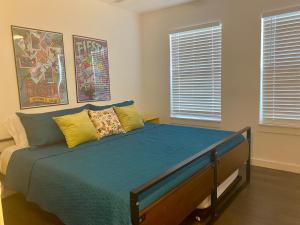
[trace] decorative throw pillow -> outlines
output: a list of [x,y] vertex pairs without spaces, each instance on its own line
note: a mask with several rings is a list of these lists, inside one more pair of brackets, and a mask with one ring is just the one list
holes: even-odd
[[119,120],[116,114],[113,109],[114,108],[110,108],[103,110],[99,111],[95,111],[89,110],[89,116],[97,131],[98,140],[106,136],[114,135],[115,134],[125,133]]
[[53,117],[53,119],[57,124],[64,135],[68,146],[70,148],[72,148],[80,144],[95,140],[97,140],[97,133],[95,128],[88,115],[88,114],[87,110],[81,111],[83,112],[57,117]]
[[139,114],[134,104],[129,106],[119,107],[114,107],[114,109],[124,130],[127,132],[136,129],[145,127],[144,126],[144,124],[142,116]]

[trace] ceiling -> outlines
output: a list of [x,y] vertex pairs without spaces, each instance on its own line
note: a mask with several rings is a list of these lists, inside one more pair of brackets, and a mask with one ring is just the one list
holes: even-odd
[[109,3],[126,9],[140,13],[158,10],[160,9],[169,7],[186,3],[194,1],[195,0],[99,0],[101,1]]

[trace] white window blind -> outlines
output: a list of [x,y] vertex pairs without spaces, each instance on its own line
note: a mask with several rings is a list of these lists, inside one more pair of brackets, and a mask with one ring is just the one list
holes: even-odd
[[275,15],[266,16],[262,18],[262,41],[261,72],[261,92],[260,123],[267,124],[293,126],[300,126],[300,11],[295,11],[293,12],[288,12]]
[[221,34],[222,26],[218,23],[207,25],[204,27],[186,31],[172,33],[169,35],[170,41],[170,73],[171,77],[170,81],[171,95],[171,117],[178,118],[194,119],[216,121],[221,121]]

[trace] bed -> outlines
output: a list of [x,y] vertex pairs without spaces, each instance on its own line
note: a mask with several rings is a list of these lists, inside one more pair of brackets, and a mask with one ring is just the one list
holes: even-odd
[[[202,202],[210,195],[210,204],[211,222],[216,217],[217,194],[217,187],[231,176],[236,170],[245,165],[247,169],[247,181],[250,181],[250,154],[251,132],[250,128],[245,128],[238,132],[234,132],[170,125],[146,123],[145,128],[136,130],[128,133],[108,137],[102,140],[91,142],[79,146],[70,151],[64,143],[35,148],[27,148],[11,152],[5,170],[6,174],[4,182],[5,187],[25,195],[27,200],[36,203],[43,209],[58,216],[67,225],[136,225],[140,224],[149,225],[172,225],[179,224]],[[246,138],[241,134],[246,133]]]

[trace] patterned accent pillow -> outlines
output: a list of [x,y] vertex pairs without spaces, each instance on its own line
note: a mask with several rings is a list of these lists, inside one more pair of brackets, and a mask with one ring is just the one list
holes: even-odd
[[125,132],[116,114],[113,109],[114,108],[109,108],[104,110],[98,111],[89,110],[88,112],[91,120],[95,127],[97,131],[98,139],[100,139],[106,136],[108,136],[116,134],[125,133]]

